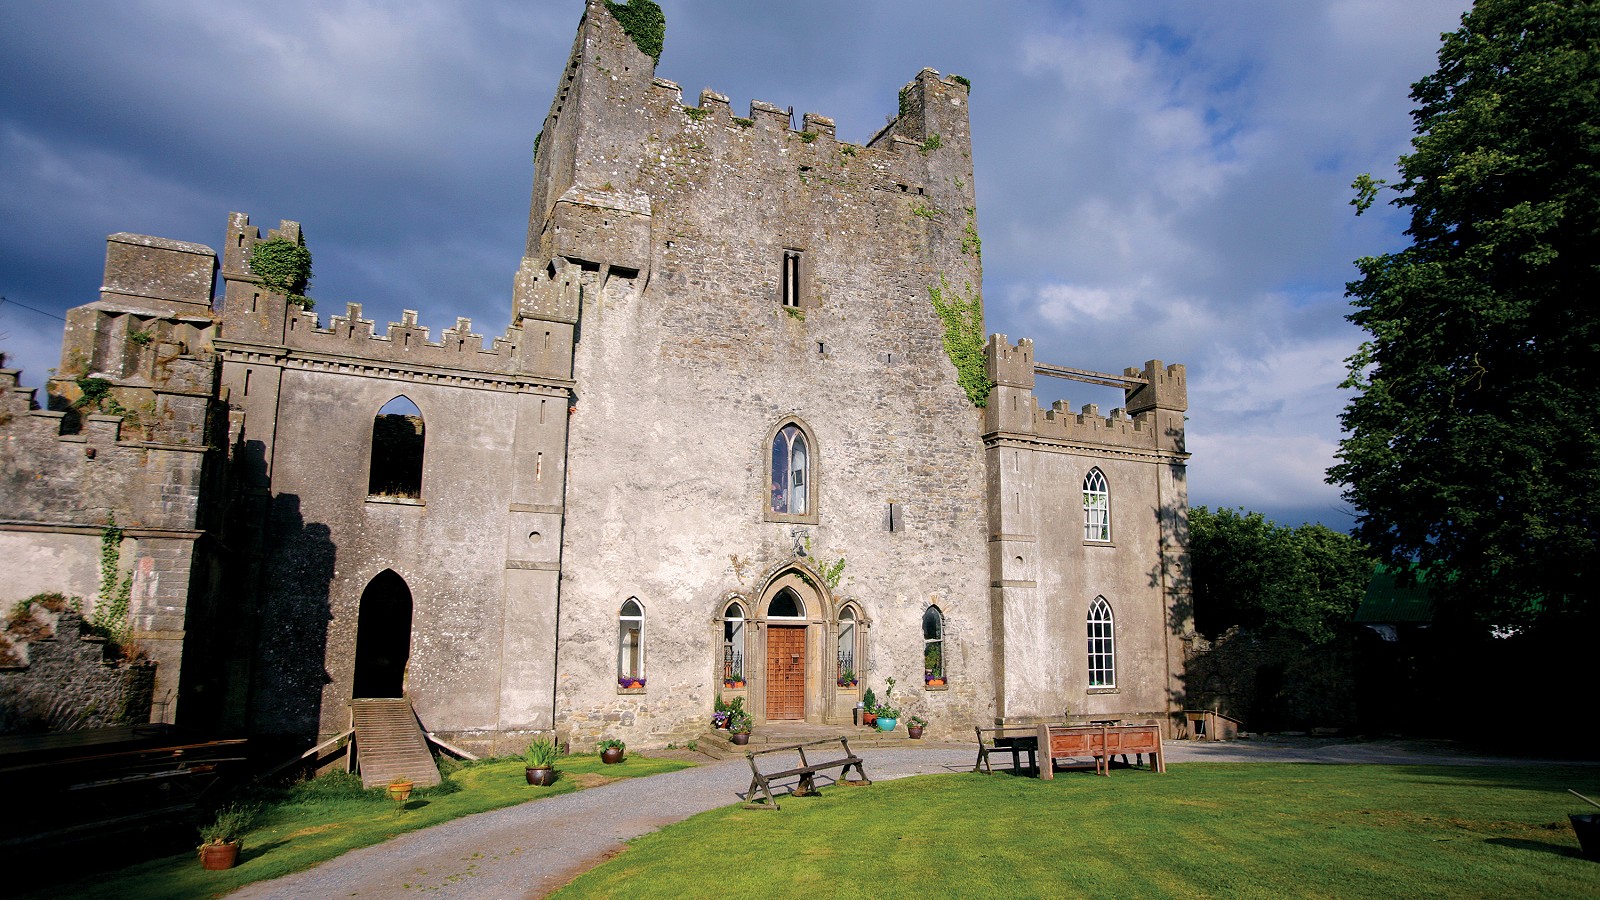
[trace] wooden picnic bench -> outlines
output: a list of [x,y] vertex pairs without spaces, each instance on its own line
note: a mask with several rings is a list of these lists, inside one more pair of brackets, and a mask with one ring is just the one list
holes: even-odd
[[1142,765],[1145,754],[1150,756],[1150,769],[1159,773],[1166,772],[1159,725],[1102,725],[1068,726],[1037,725],[1035,739],[1043,756],[1039,778],[1048,779],[1053,777],[1053,759],[1060,757],[1093,757],[1097,773],[1109,776],[1112,757],[1134,755]]
[[992,727],[974,726],[977,735],[978,753],[973,772],[993,774],[988,758],[991,753],[999,752],[1004,753],[1008,752],[1012,755],[1014,771],[1022,772],[1020,760],[1023,752],[1027,753],[1029,760],[1029,772],[1038,775],[1037,753],[1039,732],[1037,726],[1023,726],[1002,726]]
[[[810,762],[806,755],[806,747],[832,746],[835,739],[822,740],[746,753],[752,772],[752,780],[746,794],[745,808],[780,809],[771,787],[772,781],[798,776],[799,780],[790,792],[794,797],[820,793],[814,779],[818,773],[837,767],[840,771],[838,781],[846,784],[868,785],[872,783],[865,774],[862,759],[849,750],[847,737],[842,736],[836,739],[843,749],[842,758],[815,763]],[[757,758],[787,752],[797,753],[800,765],[779,771],[763,773],[757,763]],[[845,775],[853,767],[859,776],[857,780],[846,779]],[[766,803],[760,802],[757,797],[758,790],[766,796]]]

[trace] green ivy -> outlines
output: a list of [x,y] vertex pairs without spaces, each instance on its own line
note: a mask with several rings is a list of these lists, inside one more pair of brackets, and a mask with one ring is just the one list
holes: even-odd
[[975,289],[969,298],[951,288],[945,277],[941,273],[938,284],[929,286],[930,299],[944,327],[943,344],[958,373],[958,381],[975,407],[984,407],[994,383],[987,374],[984,350],[984,326],[981,294]]
[[961,244],[961,249],[963,253],[981,261],[981,240],[975,226],[975,210],[969,207],[967,220]]
[[938,211],[936,207],[932,207],[921,203],[914,203],[911,209],[913,215],[927,219],[933,219],[936,215]]
[[751,128],[755,124],[753,119],[737,117],[733,117],[732,121],[739,126],[743,128]]
[[909,85],[901,89],[898,96],[898,116],[902,118],[908,114],[910,105],[909,96],[912,89]]
[[665,28],[665,16],[659,5],[649,0],[631,0],[627,3],[617,3],[607,0],[605,6],[635,44],[637,48],[658,63],[663,49]]
[[819,132],[805,131],[800,133],[800,137],[803,143],[809,144],[815,141],[819,135]]
[[963,85],[962,86],[968,90],[969,95],[971,91],[971,82],[967,77],[953,73],[950,77],[953,82]]
[[128,333],[128,340],[135,345],[142,347],[151,343],[155,337],[155,332],[147,330],[133,330]]
[[80,392],[80,397],[71,405],[76,409],[92,408],[100,411],[108,398],[112,383],[106,379],[84,375],[79,375],[74,381]]
[[919,152],[925,155],[930,151],[941,148],[943,146],[941,137],[937,132],[928,136],[919,149]]
[[543,134],[542,129],[536,136],[533,145],[533,158],[535,162],[537,161],[539,149]]
[[131,596],[132,572],[119,581],[120,550],[124,535],[122,529],[116,525],[114,515],[110,515],[102,536],[100,561],[101,565],[100,601],[96,606],[92,628],[120,646],[126,644],[131,632],[128,618]]
[[249,262],[251,271],[261,279],[262,285],[270,291],[283,295],[291,303],[310,309],[314,307],[314,301],[302,294],[311,280],[312,260],[310,251],[301,243],[278,237],[256,243],[252,249]]
[[684,107],[685,113],[693,120],[697,122],[702,120],[709,114],[707,109],[696,107]]

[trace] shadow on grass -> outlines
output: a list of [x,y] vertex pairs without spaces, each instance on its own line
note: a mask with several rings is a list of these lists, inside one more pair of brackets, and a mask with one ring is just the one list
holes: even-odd
[[1581,852],[1575,848],[1538,841],[1513,838],[1490,838],[1484,842],[1488,844],[1522,850],[1542,852],[1564,857],[1583,858]]
[[254,846],[246,845],[241,848],[238,859],[238,864],[242,864],[267,855],[288,843],[288,839],[280,839]]

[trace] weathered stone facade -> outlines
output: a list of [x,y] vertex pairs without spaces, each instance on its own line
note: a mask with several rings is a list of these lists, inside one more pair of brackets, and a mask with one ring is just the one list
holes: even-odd
[[[203,484],[188,527],[214,534],[229,554],[216,591],[229,599],[182,669],[212,723],[306,740],[345,729],[352,696],[404,691],[429,729],[473,745],[507,747],[530,732],[557,729],[581,742],[606,735],[653,747],[703,731],[716,695],[743,696],[756,719],[848,723],[864,688],[897,678],[896,705],[930,720],[933,735],[961,735],[976,722],[1123,716],[1171,720],[1184,620],[1183,368],[1152,363],[1112,379],[1128,388],[1128,412],[1037,410],[1031,344],[992,339],[985,352],[996,388],[977,409],[959,382],[929,287],[974,297],[982,285],[965,83],[925,68],[899,93],[897,117],[864,146],[839,142],[830,119],[754,102],[746,119],[710,90],[689,107],[599,2],[589,2],[537,147],[528,241],[514,284],[511,326],[487,342],[465,318],[433,340],[412,311],[380,332],[355,303],[326,322],[265,287],[249,265],[259,230],[234,213],[224,240],[221,315],[211,314],[209,286],[159,239],[113,237],[106,282],[118,316],[134,316],[123,281],[162,285],[159,328],[180,337],[169,380],[150,439],[119,452],[171,451],[177,423],[226,422],[225,434],[195,430],[192,449],[227,448],[226,487],[197,467],[160,482],[163,511]],[[417,490],[380,491],[369,476],[376,418],[403,396],[423,446]],[[84,439],[57,429],[6,457],[8,493],[49,495],[21,473]],[[1115,678],[1085,668],[1086,614],[1098,597],[1115,612]],[[1086,542],[1083,482],[1093,467],[1110,483],[1111,537]],[[127,373],[146,363],[112,322],[85,371]],[[103,523],[85,497],[37,522]],[[190,581],[211,592],[212,568],[192,563]],[[287,221],[267,236],[300,243],[299,225]],[[148,478],[114,488],[136,498],[155,490]]]

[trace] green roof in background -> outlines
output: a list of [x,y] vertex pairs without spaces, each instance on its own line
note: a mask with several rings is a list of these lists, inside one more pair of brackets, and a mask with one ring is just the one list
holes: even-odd
[[1352,619],[1355,624],[1421,624],[1432,623],[1433,609],[1426,581],[1426,573],[1419,573],[1416,582],[1408,587],[1398,585],[1395,572],[1380,564],[1375,568],[1365,595]]

